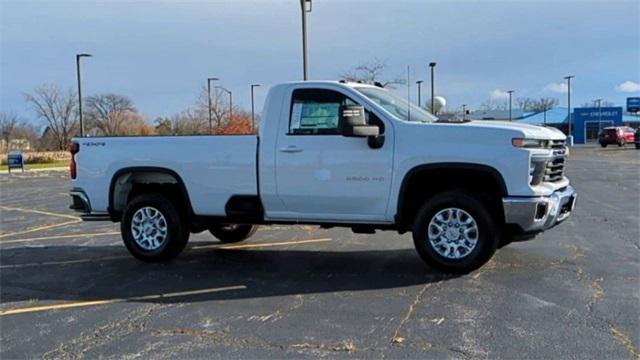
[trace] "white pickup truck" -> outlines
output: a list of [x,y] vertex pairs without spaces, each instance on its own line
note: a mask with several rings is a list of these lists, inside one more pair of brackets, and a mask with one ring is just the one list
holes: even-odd
[[72,209],[82,212],[84,220],[109,220],[120,223],[124,244],[136,258],[151,262],[166,261],[176,256],[184,249],[190,234],[208,230],[222,242],[242,241],[254,233],[258,225],[281,224],[316,224],[323,227],[345,226],[357,233],[372,233],[379,230],[411,231],[418,254],[431,266],[444,272],[463,273],[479,267],[491,258],[497,247],[519,238],[528,238],[565,220],[574,208],[576,193],[564,175],[566,157],[565,136],[556,129],[497,121],[438,122],[433,115],[382,88],[364,84],[327,81],[307,81],[278,84],[270,89],[264,107],[259,136],[76,137],[71,145]]

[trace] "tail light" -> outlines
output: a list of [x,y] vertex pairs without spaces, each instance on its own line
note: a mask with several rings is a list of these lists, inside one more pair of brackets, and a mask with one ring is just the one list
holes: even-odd
[[70,173],[71,179],[76,179],[77,175],[77,166],[75,156],[80,151],[80,147],[79,143],[73,142],[70,145],[71,160],[70,165]]

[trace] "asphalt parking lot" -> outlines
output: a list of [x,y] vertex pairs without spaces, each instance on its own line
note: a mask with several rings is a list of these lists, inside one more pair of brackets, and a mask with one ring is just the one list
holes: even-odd
[[453,358],[640,358],[640,151],[633,149],[583,147],[573,150],[567,172],[579,194],[577,209],[569,220],[532,241],[505,246],[484,268],[463,277],[443,276],[426,267],[415,253],[410,235],[383,231],[373,235],[354,235],[349,230],[298,226],[264,227],[247,242],[225,246],[206,233],[192,235],[189,247],[175,262],[155,265],[145,264],[131,258],[120,241],[118,224],[103,222],[82,223],[69,208],[67,172],[47,172],[0,175],[1,230],[0,237],[0,358],[140,357],[167,358],[223,357],[250,358],[262,357]]

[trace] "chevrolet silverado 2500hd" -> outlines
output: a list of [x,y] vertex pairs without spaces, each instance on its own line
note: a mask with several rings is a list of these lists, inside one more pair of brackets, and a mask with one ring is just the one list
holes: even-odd
[[121,223],[121,232],[126,248],[138,259],[155,262],[171,259],[183,250],[191,233],[208,230],[223,243],[241,241],[252,235],[259,224],[317,224],[324,227],[336,226],[349,227],[356,233],[369,233],[379,230],[411,231],[418,254],[430,265],[445,272],[468,272],[487,262],[498,246],[518,237],[528,237],[557,225],[569,216],[575,204],[576,193],[564,175],[566,157],[565,136],[555,129],[509,122],[477,121],[442,123],[429,113],[382,88],[363,84],[325,81],[306,81],[280,84],[271,88],[266,99],[259,136],[80,137],[74,139],[71,146],[72,208],[83,213],[84,220],[109,220]]

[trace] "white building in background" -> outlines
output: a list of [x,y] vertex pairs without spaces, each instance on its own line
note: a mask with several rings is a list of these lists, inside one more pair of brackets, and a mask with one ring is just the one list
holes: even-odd
[[0,150],[6,152],[14,150],[19,150],[26,151],[31,150],[31,143],[26,139],[11,139],[9,142],[9,146],[7,146],[6,140],[2,139],[0,141]]

